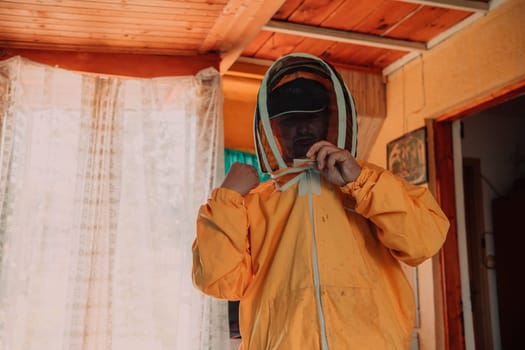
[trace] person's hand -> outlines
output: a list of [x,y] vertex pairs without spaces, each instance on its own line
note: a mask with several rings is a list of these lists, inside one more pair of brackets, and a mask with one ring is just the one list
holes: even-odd
[[355,159],[348,150],[339,148],[327,141],[319,141],[312,145],[306,155],[309,158],[317,161],[317,167],[319,171],[321,171],[327,180],[337,186],[341,187],[350,182],[355,181],[361,172],[361,168]]
[[235,191],[239,193],[244,196],[252,189],[258,186],[260,182],[259,177],[257,171],[253,166],[237,162],[235,162],[231,167],[223,182],[220,187],[230,189]]

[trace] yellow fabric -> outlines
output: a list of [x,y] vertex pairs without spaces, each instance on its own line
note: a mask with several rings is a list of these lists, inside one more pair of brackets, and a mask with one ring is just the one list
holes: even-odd
[[[381,168],[361,162],[363,169],[358,179],[342,188],[335,187],[321,179],[321,195],[313,195],[313,212],[321,289],[322,306],[329,350],[365,349],[406,350],[414,323],[414,300],[412,291],[398,261],[416,265],[435,254],[444,242],[449,222],[427,189],[410,185]],[[197,237],[193,246],[193,279],[195,286],[208,295],[223,299],[240,300],[240,324],[243,350],[309,350],[321,349],[321,331],[313,275],[312,236],[308,195],[299,196],[297,183],[284,192],[277,191],[271,180],[262,184],[243,198],[236,192],[226,189],[215,189],[207,203],[201,207],[197,222]]]

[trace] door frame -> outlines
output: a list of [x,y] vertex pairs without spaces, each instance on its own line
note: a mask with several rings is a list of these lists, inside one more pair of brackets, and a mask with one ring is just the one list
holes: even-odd
[[463,321],[459,248],[458,247],[458,224],[456,211],[454,157],[452,125],[454,121],[462,119],[521,95],[525,94],[525,79],[513,83],[497,91],[473,100],[438,117],[426,120],[429,146],[429,187],[436,197],[446,215],[450,221],[450,228],[445,242],[441,250],[433,259],[434,290],[436,314],[436,350],[466,350]]

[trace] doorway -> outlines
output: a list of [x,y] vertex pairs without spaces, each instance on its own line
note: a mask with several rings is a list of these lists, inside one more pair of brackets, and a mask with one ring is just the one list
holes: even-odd
[[[522,83],[520,88],[494,99],[490,104],[484,103],[482,108],[478,105],[468,110],[439,119],[433,125],[436,148],[437,195],[451,222],[452,227],[441,255],[443,294],[443,313],[445,328],[444,349],[503,349],[502,338],[505,331],[498,308],[498,287],[496,283],[496,269],[498,256],[506,258],[505,252],[495,253],[492,205],[493,200],[504,195],[512,186],[514,181],[525,174],[525,165],[523,160],[525,152],[525,141],[522,136],[525,129],[525,90]],[[452,134],[453,125],[457,125],[460,119],[462,125],[460,133]],[[466,197],[457,203],[452,193],[457,191]],[[461,135],[460,147],[451,146],[456,135]],[[460,176],[459,188],[455,187],[450,179]],[[458,241],[466,241],[466,249],[458,249]],[[459,158],[461,167],[454,169],[454,160]],[[469,293],[459,293],[465,286]],[[464,215],[464,223],[458,223],[460,217]],[[498,270],[498,275],[506,275],[505,271]],[[510,303],[521,303],[521,298]],[[456,205],[460,206],[460,210],[455,210]],[[464,310],[465,303],[470,305]],[[466,269],[468,278],[464,278]]]
[[493,254],[487,256],[483,204],[483,196],[480,158],[463,158],[463,175],[465,219],[468,259],[468,266],[470,282],[470,291],[472,310],[472,314],[476,350],[493,350],[492,336],[491,315],[488,275],[489,270],[494,268]]

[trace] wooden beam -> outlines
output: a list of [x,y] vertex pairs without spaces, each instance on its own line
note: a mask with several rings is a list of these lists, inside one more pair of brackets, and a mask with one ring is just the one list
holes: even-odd
[[512,99],[518,96],[525,94],[525,79],[522,79],[508,85],[494,92],[489,93],[470,101],[462,103],[459,107],[454,108],[448,112],[436,118],[436,121],[440,122],[447,121],[452,121],[464,118]]
[[446,30],[442,32],[438,35],[426,43],[429,50],[452,36],[465,28],[479,19],[485,15],[480,12],[479,13],[475,13],[471,15],[455,25]]
[[405,55],[399,59],[395,61],[388,66],[383,69],[382,74],[385,77],[391,74],[405,65],[409,62],[421,56],[421,53],[417,52],[410,52]]
[[[484,12],[476,12],[455,25],[436,36],[426,43],[427,49],[429,50],[436,46],[447,39],[451,37],[458,32],[462,30],[479,19],[485,15]],[[406,64],[406,63],[421,55],[417,52],[411,52],[383,69],[383,76],[387,76]],[[421,1],[404,0],[400,1],[418,3]],[[494,2],[491,2],[490,6],[494,6]]]
[[264,75],[273,61],[262,60],[258,60],[257,63],[247,60],[241,56],[229,69],[224,75],[249,78],[258,80],[262,82]]
[[21,49],[14,49],[0,49],[0,61],[18,55],[36,62],[58,67],[69,70],[94,73],[146,78],[166,76],[174,76],[193,75],[205,68],[212,67],[218,69],[219,61],[219,55],[213,54],[194,56],[172,56],[125,54],[91,53],[82,52],[33,50]]
[[[242,70],[243,65],[237,65],[237,63],[242,63],[250,66],[258,72],[264,72],[261,74],[261,79],[265,72],[274,62],[273,60],[254,58],[252,57],[240,56],[237,60],[234,65],[232,65],[230,70],[224,74],[230,74],[230,72],[235,75],[235,72],[242,74],[244,72],[250,74],[251,70],[246,71]],[[382,75],[382,73],[372,68],[362,66],[339,63],[330,62],[338,69],[344,69],[357,72],[361,72],[376,75]],[[254,68],[252,67],[258,66],[260,68]],[[420,53],[414,52],[418,55]]]
[[30,41],[18,41],[4,40],[0,39],[0,48],[19,49],[25,49],[39,51],[53,51],[93,53],[116,54],[141,54],[148,55],[171,56],[184,56],[193,57],[197,56],[194,48],[179,48],[171,46],[159,47],[154,48],[142,46],[113,46],[106,43],[102,45],[101,43],[83,43],[79,45],[79,41],[68,39],[66,43],[62,42],[47,43]]
[[237,59],[245,48],[256,36],[260,31],[264,24],[268,22],[279,9],[286,0],[229,0],[222,12],[215,22],[208,35],[201,46],[198,52],[205,53],[212,49],[218,50],[220,52],[222,59],[220,66],[221,73],[226,72]]
[[422,52],[427,50],[426,44],[417,42],[382,37],[374,35],[365,34],[325,28],[314,26],[298,24],[288,22],[271,20],[262,29],[262,30],[306,37],[319,39],[343,43],[348,43],[367,46],[377,47],[396,50]]
[[215,21],[213,26],[199,49],[200,52],[206,52],[214,48],[224,47],[230,44],[230,42],[234,42],[233,38],[236,34],[233,27],[238,26],[237,22],[243,20],[243,15],[246,9],[246,5],[244,0],[229,0],[227,4],[224,6],[222,11]]
[[456,10],[460,10],[472,12],[487,12],[490,8],[490,4],[485,2],[480,1],[468,0],[401,0],[399,1],[418,4],[430,6],[446,8]]

